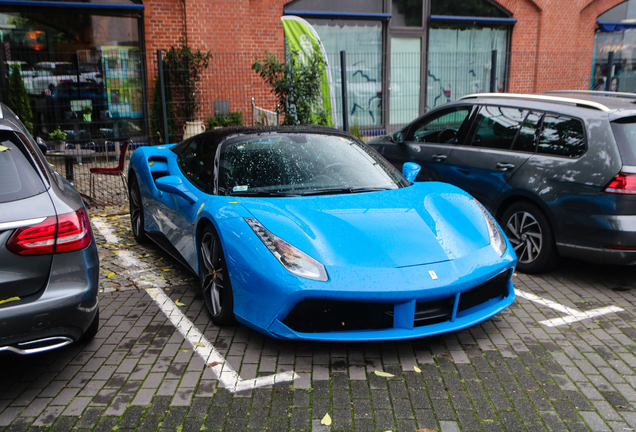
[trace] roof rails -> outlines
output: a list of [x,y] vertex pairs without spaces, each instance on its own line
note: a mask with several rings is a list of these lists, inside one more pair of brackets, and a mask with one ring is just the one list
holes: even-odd
[[585,90],[560,90],[556,91],[547,91],[543,93],[546,94],[585,94],[591,96],[616,97],[631,99],[636,99],[636,94],[633,93],[619,92],[603,91]]
[[560,103],[565,104],[572,104],[578,107],[589,108],[606,112],[611,111],[608,107],[600,103],[579,99],[544,95],[526,94],[504,93],[480,93],[478,94],[473,94],[464,96],[458,99],[459,100],[474,98],[512,98],[534,100]]

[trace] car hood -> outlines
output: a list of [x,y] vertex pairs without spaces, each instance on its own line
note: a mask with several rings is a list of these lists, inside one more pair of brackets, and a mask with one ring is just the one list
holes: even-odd
[[452,260],[472,253],[490,244],[484,215],[468,194],[453,186],[441,183],[426,182],[400,189],[363,193],[307,197],[267,198],[268,199],[243,198],[240,203],[269,231],[328,266],[350,266],[394,268],[427,264]]

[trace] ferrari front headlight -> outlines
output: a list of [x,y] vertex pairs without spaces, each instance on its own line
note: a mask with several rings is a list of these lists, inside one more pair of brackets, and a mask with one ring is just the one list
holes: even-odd
[[297,276],[309,279],[321,281],[327,281],[328,277],[324,265],[292,245],[268,231],[256,218],[244,218],[248,224],[263,243],[282,265],[289,271]]
[[473,201],[478,207],[482,212],[486,221],[487,226],[490,239],[490,243],[493,248],[497,254],[501,257],[504,253],[506,251],[507,245],[504,235],[499,226],[492,216],[479,201],[474,198],[473,197]]

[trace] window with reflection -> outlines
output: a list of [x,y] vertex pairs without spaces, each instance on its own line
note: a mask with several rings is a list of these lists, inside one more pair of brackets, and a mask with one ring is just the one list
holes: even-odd
[[537,149],[537,153],[569,157],[578,157],[585,153],[586,148],[585,135],[583,130],[583,126],[580,120],[559,116],[546,115],[543,120],[543,127],[542,132]]
[[[143,102],[142,69],[138,17],[96,15],[82,8],[64,9],[31,8],[26,11],[0,13],[0,25],[3,29],[0,37],[4,47],[5,63],[8,69],[18,68],[28,93],[33,113],[33,135],[48,140],[48,134],[59,127],[67,134],[67,143],[78,146],[95,146],[96,150],[105,149],[108,141],[119,141],[135,136],[145,135]],[[108,13],[116,13],[114,9]]]
[[435,143],[452,143],[457,135],[462,125],[470,113],[471,107],[456,107],[442,111],[435,115],[427,116],[421,123],[414,126],[408,133],[406,140],[409,141]]
[[514,140],[526,116],[527,112],[521,109],[495,106],[483,106],[480,109],[476,119],[476,125],[470,143],[473,146],[505,150],[511,149]]

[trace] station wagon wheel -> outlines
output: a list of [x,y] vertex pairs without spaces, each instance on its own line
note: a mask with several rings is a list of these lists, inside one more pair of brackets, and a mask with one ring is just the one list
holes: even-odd
[[536,205],[523,201],[514,204],[505,211],[502,218],[502,227],[517,255],[518,262],[517,269],[525,273],[537,273],[549,270],[557,264],[557,255],[551,226],[545,215]]
[[144,223],[143,205],[139,186],[134,174],[131,174],[131,178],[129,184],[129,208],[133,235],[136,241],[141,244],[146,242],[147,238],[145,234]]
[[221,243],[216,233],[212,227],[208,225],[204,229],[199,242],[199,276],[206,306],[213,322],[218,325],[228,324],[235,321],[233,310],[233,298],[231,285],[227,271],[226,263]]

